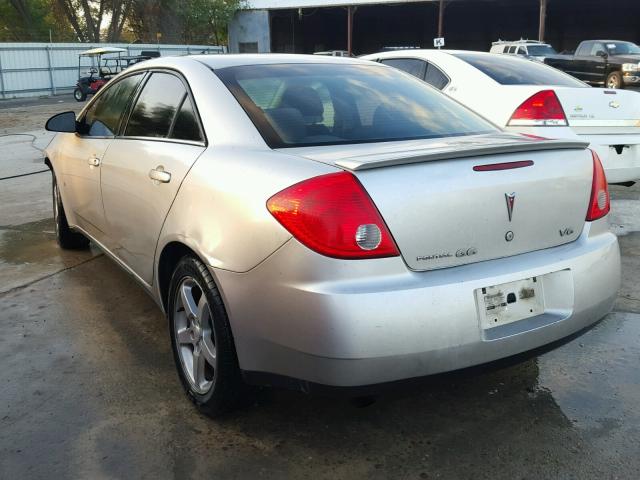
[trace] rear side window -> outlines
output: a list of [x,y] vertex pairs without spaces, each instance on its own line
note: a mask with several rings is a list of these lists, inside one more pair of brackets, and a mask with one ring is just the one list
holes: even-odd
[[144,74],[136,74],[124,78],[106,86],[104,91],[89,108],[85,116],[83,121],[85,133],[90,136],[113,136],[117,133],[118,127],[124,111],[128,104],[135,90]]
[[575,53],[575,55],[582,56],[589,56],[592,47],[594,43],[595,42],[585,42],[581,43],[578,49]]
[[189,97],[185,95],[184,100],[177,115],[169,138],[190,141],[202,141],[203,139],[199,124],[193,107]]
[[378,65],[304,63],[298,64],[275,64],[229,67],[214,71],[238,101],[270,147],[274,148],[378,142],[471,135],[496,131],[494,126],[464,107],[426,85],[421,81],[396,70]]
[[418,59],[400,58],[395,58],[391,59],[384,59],[379,62],[406,72],[418,78],[423,79],[425,78],[426,62]]
[[427,68],[427,72],[425,77],[425,81],[436,88],[441,90],[449,83],[449,79],[440,69],[433,65],[434,64],[429,63]]
[[511,57],[487,54],[483,55],[470,53],[453,53],[452,55],[462,60],[480,71],[502,85],[547,85],[552,86],[587,87],[584,83],[557,70],[538,62]]
[[172,74],[154,72],[144,86],[131,113],[124,136],[131,136],[161,138],[168,138],[175,115],[181,106],[186,94],[186,90],[181,80]]

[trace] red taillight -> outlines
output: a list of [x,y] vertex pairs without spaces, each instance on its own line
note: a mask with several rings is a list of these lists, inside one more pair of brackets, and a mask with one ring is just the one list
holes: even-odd
[[593,221],[603,217],[609,213],[610,209],[610,199],[606,177],[605,173],[600,160],[596,152],[592,150],[593,162],[593,173],[592,188],[589,206],[586,218],[587,221]]
[[552,90],[543,90],[530,97],[517,108],[508,123],[509,126],[567,126],[568,124],[564,111],[554,91]]
[[267,201],[267,208],[271,213],[297,240],[318,253],[335,258],[352,259],[390,257],[399,255],[396,245],[381,216],[364,188],[351,173],[341,172],[315,177],[291,186],[276,194]]

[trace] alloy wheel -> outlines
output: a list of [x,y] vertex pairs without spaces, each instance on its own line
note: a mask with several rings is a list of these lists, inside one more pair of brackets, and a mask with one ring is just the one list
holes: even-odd
[[199,394],[205,394],[211,389],[215,381],[216,367],[216,350],[215,333],[213,327],[211,310],[203,289],[193,277],[184,277],[176,291],[174,318],[173,326],[177,349],[183,371],[192,389]]

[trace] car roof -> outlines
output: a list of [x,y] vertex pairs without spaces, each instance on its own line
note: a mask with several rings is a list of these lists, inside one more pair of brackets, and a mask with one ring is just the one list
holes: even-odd
[[189,57],[206,65],[213,69],[217,69],[235,66],[275,64],[309,63],[326,64],[360,64],[369,65],[370,62],[353,58],[336,56],[313,55],[291,54],[218,54],[216,55],[194,55]]

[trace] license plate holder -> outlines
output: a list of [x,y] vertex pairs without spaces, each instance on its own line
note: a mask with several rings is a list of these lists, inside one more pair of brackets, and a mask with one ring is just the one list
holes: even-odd
[[540,276],[529,278],[488,287],[479,288],[475,292],[482,329],[490,329],[543,314],[545,310],[543,287]]

